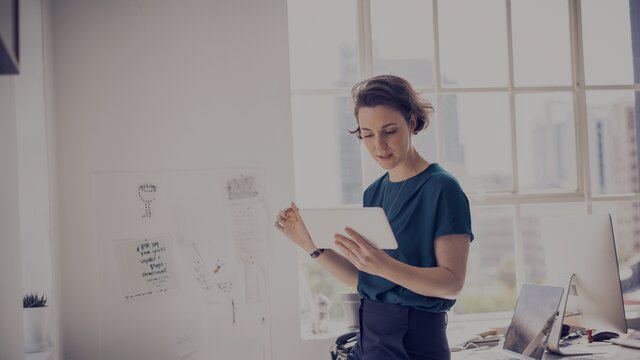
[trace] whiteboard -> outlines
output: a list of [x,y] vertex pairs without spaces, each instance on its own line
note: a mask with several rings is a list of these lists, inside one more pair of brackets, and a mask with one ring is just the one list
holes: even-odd
[[[261,253],[267,244],[266,236],[255,243],[241,243],[241,249],[255,255],[239,257],[234,242],[233,213],[248,207],[252,209],[248,214],[267,213],[263,192],[264,170],[252,168],[181,171],[119,172],[95,173],[96,220],[99,278],[101,349],[103,359],[133,358],[142,349],[149,358],[203,359],[216,358],[215,354],[233,354],[245,359],[270,359],[270,325],[264,321],[269,308],[267,292],[268,282]],[[168,278],[154,279],[151,285],[136,277],[144,267],[134,261],[148,261],[136,252],[136,244],[144,244],[147,239],[154,240],[170,260],[165,262]],[[259,179],[250,192],[234,190],[230,199],[227,189],[230,179],[241,179],[240,183],[246,182],[242,175]],[[253,294],[260,301],[247,301],[247,285]],[[210,272],[197,272],[199,267],[206,270],[215,269],[215,273]],[[139,292],[147,288],[156,291]],[[249,340],[253,346],[243,346]]]

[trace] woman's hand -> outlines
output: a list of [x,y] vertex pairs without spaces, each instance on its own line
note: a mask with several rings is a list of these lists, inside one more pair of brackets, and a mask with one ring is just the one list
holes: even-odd
[[386,252],[373,246],[359,234],[348,226],[345,230],[349,236],[349,238],[339,234],[335,234],[335,243],[348,260],[359,270],[374,275],[381,276],[394,259],[389,256]]
[[313,252],[316,248],[300,215],[299,210],[296,205],[292,202],[291,207],[281,210],[274,224],[276,228],[296,244],[308,252]]

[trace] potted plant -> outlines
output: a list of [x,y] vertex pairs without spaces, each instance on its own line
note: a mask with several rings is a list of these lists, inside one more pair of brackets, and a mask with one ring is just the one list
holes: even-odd
[[351,292],[344,292],[340,294],[341,298],[341,301],[346,322],[349,329],[354,330],[359,328],[359,319],[360,295],[353,288]]
[[40,296],[36,293],[28,294],[23,297],[24,348],[27,353],[44,351],[49,347],[48,330],[48,315],[47,298],[43,295]]

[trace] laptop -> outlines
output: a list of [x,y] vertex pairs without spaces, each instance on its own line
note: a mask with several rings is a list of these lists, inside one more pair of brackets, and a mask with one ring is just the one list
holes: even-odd
[[556,317],[564,289],[560,287],[544,285],[524,284],[519,295],[512,319],[506,335],[502,349],[478,350],[469,354],[468,359],[487,359],[496,360],[529,359],[541,360],[544,353],[551,329]]

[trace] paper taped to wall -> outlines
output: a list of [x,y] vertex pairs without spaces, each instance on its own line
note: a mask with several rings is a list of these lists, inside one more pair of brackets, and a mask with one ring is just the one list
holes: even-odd
[[253,259],[259,259],[266,243],[266,235],[267,213],[262,203],[248,204],[228,207],[229,221],[236,257],[243,262],[249,262]]
[[178,279],[175,266],[173,243],[169,234],[140,239],[114,240],[114,248],[122,293],[125,299],[129,299],[165,292],[179,287]]

